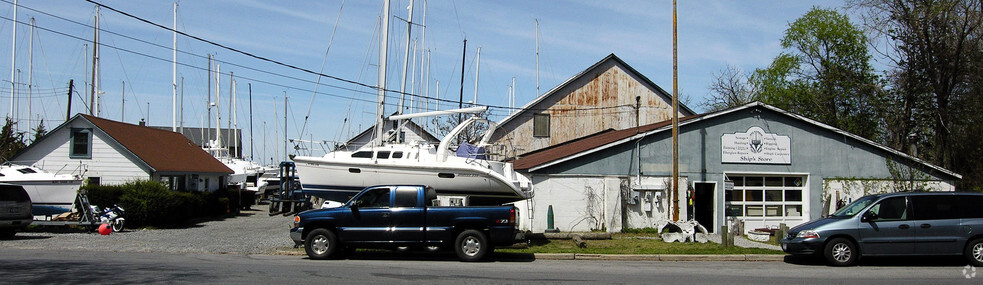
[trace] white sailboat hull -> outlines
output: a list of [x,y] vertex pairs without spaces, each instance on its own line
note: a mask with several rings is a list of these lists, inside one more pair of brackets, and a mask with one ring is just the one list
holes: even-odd
[[[32,213],[35,215],[55,215],[71,211],[78,194],[78,191],[82,183],[81,179],[72,175],[57,175],[49,173],[34,167],[13,165],[15,166],[4,166],[0,172],[4,175],[0,177],[0,183],[6,183],[20,185],[26,190],[32,201]],[[26,169],[31,171],[20,172]]]
[[510,163],[455,157],[447,157],[441,162],[429,149],[416,146],[391,145],[359,151],[364,152],[404,152],[406,157],[384,159],[351,157],[354,152],[342,151],[333,152],[321,157],[298,156],[293,159],[304,191],[329,200],[343,202],[365,187],[386,184],[401,184],[424,185],[432,187],[440,193],[471,196],[473,201],[486,201],[492,204],[497,204],[531,198],[533,194],[529,179],[513,171]]

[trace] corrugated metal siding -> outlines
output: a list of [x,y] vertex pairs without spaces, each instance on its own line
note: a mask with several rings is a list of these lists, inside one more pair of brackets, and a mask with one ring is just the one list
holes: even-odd
[[[560,90],[528,112],[500,127],[499,133],[492,141],[505,147],[498,152],[505,158],[555,145],[602,131],[608,129],[615,129],[619,130],[668,120],[672,117],[671,102],[667,102],[660,96],[643,84],[635,74],[625,72],[623,67],[613,61],[599,67],[599,71],[590,77],[585,76],[572,85],[573,90]],[[550,113],[550,137],[533,137],[533,118],[534,113]],[[640,97],[638,113],[638,122],[636,122],[636,97]]]

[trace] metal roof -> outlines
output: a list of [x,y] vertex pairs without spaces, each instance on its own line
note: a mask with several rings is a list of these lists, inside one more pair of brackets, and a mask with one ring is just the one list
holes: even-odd
[[[616,131],[605,131],[568,142],[525,154],[519,159],[514,162],[514,168],[518,170],[525,170],[531,172],[572,160],[599,151],[664,131],[671,131],[671,120],[670,120],[634,128]],[[948,175],[961,179],[961,175],[884,145],[859,136],[805,117],[781,109],[761,102],[753,102],[744,105],[720,111],[685,117],[679,119],[679,126],[710,119],[728,114],[755,107],[761,107],[813,125],[817,127],[843,135],[898,156],[911,160]]]

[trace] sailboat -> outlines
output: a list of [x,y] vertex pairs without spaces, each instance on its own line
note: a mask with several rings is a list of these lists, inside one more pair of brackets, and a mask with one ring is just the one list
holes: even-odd
[[[319,157],[311,156],[294,156],[293,160],[304,192],[331,201],[344,202],[366,186],[407,184],[431,186],[437,191],[439,196],[452,197],[463,204],[478,205],[496,205],[532,198],[534,194],[531,180],[514,170],[511,162],[490,161],[484,151],[496,126],[493,122],[474,116],[458,125],[436,145],[420,142],[386,142],[383,133],[383,118],[386,87],[386,59],[388,40],[388,22],[389,0],[385,2],[380,47],[380,61],[378,87],[378,103],[375,142],[353,151],[336,150]],[[453,155],[450,149],[452,141],[467,128],[483,121],[490,126],[476,145],[462,143]],[[484,111],[484,107],[470,108],[404,115],[390,116],[388,120],[399,120],[443,114],[472,113]],[[393,135],[398,137],[398,129]]]
[[54,174],[32,166],[5,163],[0,166],[0,183],[6,183],[20,185],[27,191],[32,201],[32,211],[34,215],[43,216],[55,215],[71,211],[83,180],[80,176],[68,174]]
[[[398,184],[427,185],[437,190],[438,194],[464,197],[473,205],[489,205],[500,204],[532,198],[534,194],[531,182],[528,178],[514,170],[511,163],[488,160],[485,150],[495,127],[494,123],[478,117],[472,117],[456,127],[436,145],[419,142],[395,143],[366,146],[353,151],[339,150],[328,153],[320,157],[298,156],[293,157],[304,192],[332,201],[344,202],[364,187],[375,185]],[[466,128],[480,122],[489,123],[489,128],[476,145],[462,143],[453,154],[450,149],[450,142]]]

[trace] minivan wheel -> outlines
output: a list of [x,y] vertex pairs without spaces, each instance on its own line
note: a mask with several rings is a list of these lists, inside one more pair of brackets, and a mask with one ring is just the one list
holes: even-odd
[[983,267],[983,238],[978,238],[968,243],[965,249],[965,253],[964,254],[971,266]]
[[835,238],[827,243],[824,250],[824,255],[829,265],[834,266],[850,266],[855,264],[859,257],[859,253],[856,249],[856,246],[850,241],[844,238]]

